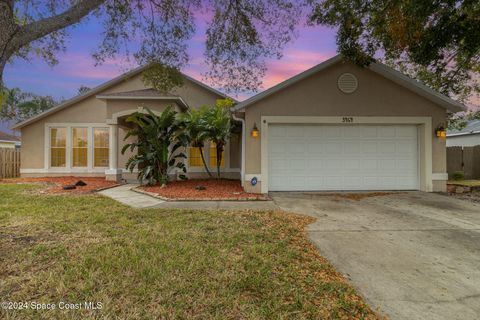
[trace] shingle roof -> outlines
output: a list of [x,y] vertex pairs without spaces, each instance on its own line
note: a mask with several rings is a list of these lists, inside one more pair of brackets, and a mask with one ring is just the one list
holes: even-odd
[[460,130],[448,130],[447,132],[447,136],[465,135],[472,134],[476,134],[480,133],[480,120],[472,120],[467,123],[467,125],[464,129]]
[[20,137],[17,137],[7,133],[0,131],[0,139],[1,141],[5,141],[20,142],[21,141]]

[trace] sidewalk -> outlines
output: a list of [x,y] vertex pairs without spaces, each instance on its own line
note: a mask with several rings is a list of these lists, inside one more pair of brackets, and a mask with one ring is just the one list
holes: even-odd
[[138,185],[132,184],[126,184],[120,186],[104,190],[99,192],[99,194],[109,197],[121,203],[134,208],[148,208],[153,207],[162,203],[165,201],[152,197],[132,191],[131,189]]
[[101,191],[98,193],[108,197],[109,197],[121,203],[134,208],[161,208],[166,209],[170,208],[175,209],[188,209],[211,210],[274,210],[278,208],[273,201],[166,201],[130,190],[138,185],[134,184],[127,184]]

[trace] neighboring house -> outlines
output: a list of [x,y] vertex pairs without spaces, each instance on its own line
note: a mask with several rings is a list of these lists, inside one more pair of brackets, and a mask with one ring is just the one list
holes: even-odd
[[461,130],[449,130],[447,133],[447,147],[454,146],[460,146],[467,147],[480,145],[480,120],[473,120],[468,122],[465,128]]
[[[245,189],[250,192],[345,190],[406,190],[445,191],[447,179],[445,139],[437,138],[434,130],[446,122],[447,111],[456,112],[462,110],[464,106],[381,64],[374,63],[365,69],[343,61],[339,55],[236,105],[233,109],[235,120],[242,124],[242,133],[233,135],[225,151],[224,173],[229,177],[240,178]],[[146,68],[139,68],[15,126],[22,131],[22,176],[66,175],[104,175],[109,179],[131,177],[124,169],[127,156],[119,154],[128,125],[124,118],[146,105],[159,113],[168,105],[174,105],[179,112],[204,105],[212,105],[216,99],[224,97],[221,93],[187,76],[184,86],[165,96],[143,85],[140,72]],[[193,149],[188,151],[187,165],[190,177],[198,177],[204,174],[197,155]],[[208,162],[213,164],[214,156],[207,147]]]
[[0,131],[0,148],[19,148],[21,144],[21,142],[20,138],[10,134]]

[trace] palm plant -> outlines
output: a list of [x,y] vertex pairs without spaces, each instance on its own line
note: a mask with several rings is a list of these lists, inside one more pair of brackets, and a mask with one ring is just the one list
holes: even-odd
[[207,133],[203,125],[203,120],[205,116],[208,111],[208,107],[205,106],[199,109],[192,109],[185,113],[183,115],[182,119],[185,124],[186,129],[186,133],[191,147],[198,148],[201,158],[204,167],[209,176],[212,177],[212,174],[209,169],[205,159],[203,150],[207,137]]
[[186,154],[178,151],[187,146],[188,142],[187,138],[184,133],[184,126],[182,122],[177,119],[175,110],[169,107],[159,115],[154,114],[151,110],[147,108],[147,114],[137,112],[128,117],[126,121],[135,125],[135,128],[129,130],[124,140],[128,139],[131,135],[137,137],[136,141],[125,145],[122,149],[122,155],[129,149],[133,151],[137,150],[137,153],[129,158],[126,164],[126,168],[133,172],[134,168],[138,168],[138,177],[141,183],[146,179],[149,185],[159,183],[163,186],[167,185],[169,172],[174,168],[180,169],[183,173],[178,177],[185,179],[186,167],[182,160],[186,158]]
[[232,125],[231,118],[230,108],[233,104],[232,100],[227,98],[222,100],[217,100],[217,103],[212,107],[207,110],[201,120],[201,126],[205,133],[205,138],[216,144],[216,156],[217,178],[221,177],[220,169],[221,165],[224,148],[231,134]]

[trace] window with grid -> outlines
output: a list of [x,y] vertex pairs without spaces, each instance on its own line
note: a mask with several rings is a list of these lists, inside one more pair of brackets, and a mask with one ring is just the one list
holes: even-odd
[[94,167],[109,167],[109,128],[94,128],[93,132],[94,136]]
[[50,167],[65,167],[66,163],[66,128],[50,128]]
[[188,148],[189,162],[189,167],[203,167],[203,163],[201,157],[200,151],[198,147],[190,147]]
[[72,130],[72,167],[87,167],[88,159],[88,128],[78,128],[73,127]]
[[[216,144],[212,142],[210,144],[210,167],[216,167],[217,165],[217,159],[216,148]],[[225,166],[224,165],[225,157],[225,146],[222,152],[221,167]]]

